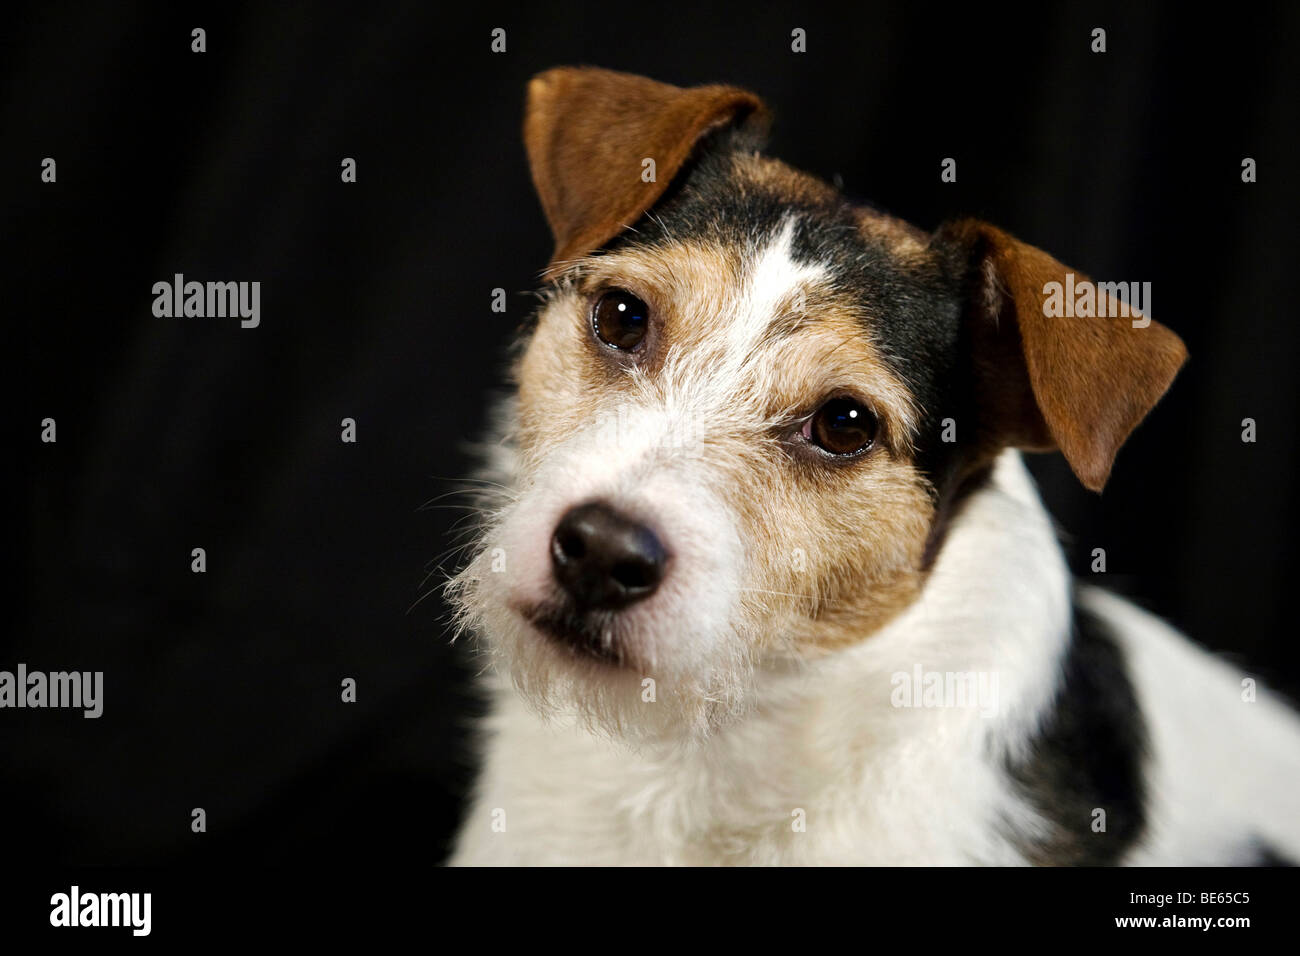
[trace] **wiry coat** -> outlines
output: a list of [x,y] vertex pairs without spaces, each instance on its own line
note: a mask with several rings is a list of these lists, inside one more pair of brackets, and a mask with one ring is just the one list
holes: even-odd
[[[1040,288],[1067,270],[1050,257],[983,223],[957,222],[931,235],[845,199],[829,186],[755,152],[764,111],[753,95],[722,86],[685,91],[603,70],[556,70],[534,81],[526,130],[535,179],[558,242],[543,305],[515,363],[517,393],[504,409],[477,551],[450,588],[462,624],[489,657],[483,768],[454,863],[989,863],[1237,863],[1299,853],[1300,721],[1284,705],[1134,606],[1071,581],[1051,525],[1016,449],[1060,449],[1087,487],[1101,489],[1119,446],[1168,386],[1186,354],[1174,333],[1147,319],[1064,324],[1045,317]],[[617,611],[576,609],[553,578],[552,531],[569,508],[604,501],[653,529],[672,553],[667,575],[649,599]],[[872,440],[852,455],[829,455],[809,438],[808,424],[828,401],[848,396],[872,424]],[[652,319],[636,348],[614,349],[593,330],[592,308],[612,288],[637,297]],[[656,183],[630,178],[643,156],[660,156]]]

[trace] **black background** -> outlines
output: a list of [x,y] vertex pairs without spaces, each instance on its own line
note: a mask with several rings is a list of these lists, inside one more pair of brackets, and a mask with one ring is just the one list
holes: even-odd
[[[489,390],[502,386],[504,346],[533,304],[528,292],[551,251],[518,136],[527,77],[554,64],[594,63],[681,84],[726,81],[758,91],[777,113],[771,152],[928,229],[955,215],[981,215],[1099,279],[1153,282],[1155,316],[1183,336],[1193,356],[1171,392],[1125,448],[1103,498],[1082,491],[1057,456],[1032,461],[1079,571],[1095,546],[1107,549],[1107,581],[1295,694],[1300,670],[1291,610],[1297,450],[1296,177],[1297,21],[1290,7],[1240,4],[1195,18],[1184,3],[951,12],[924,3],[854,7],[576,4],[450,11],[432,5],[181,9],[122,3],[9,10],[0,59],[7,390],[4,424],[14,536],[12,624],[0,644],[0,669],[104,670],[104,717],[61,711],[0,711],[0,810],[7,852],[39,851],[46,862],[131,863],[220,858],[272,862],[442,858],[470,774],[468,648],[449,648],[436,570],[460,511],[422,507],[472,467],[464,446],[481,433]],[[262,282],[262,327],[243,331],[236,320],[153,318],[151,285],[180,272],[190,279]],[[339,442],[341,418],[358,420],[358,444]],[[958,183],[940,183],[941,158],[958,159]],[[357,158],[358,183],[340,183],[341,158]],[[1108,53],[1089,52],[1094,26],[1108,29]],[[807,29],[808,53],[790,53],[791,28]],[[207,549],[208,573],[190,573],[191,548]],[[57,419],[58,444],[41,444],[39,422]],[[490,30],[507,29],[508,53],[490,53]],[[1259,182],[1240,182],[1244,156],[1259,161]],[[57,159],[58,183],[40,183],[40,161]],[[192,27],[207,29],[207,53],[190,53]],[[342,678],[358,680],[358,703],[340,702]],[[191,808],[207,810],[208,833],[190,832]],[[1242,418],[1258,420],[1258,443],[1241,443]],[[489,310],[495,287],[509,291],[508,314]]]

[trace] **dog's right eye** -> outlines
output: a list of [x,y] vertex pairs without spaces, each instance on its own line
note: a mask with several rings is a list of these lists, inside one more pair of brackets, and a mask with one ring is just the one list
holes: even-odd
[[597,336],[605,343],[615,348],[626,351],[634,349],[645,337],[649,323],[649,309],[641,299],[623,289],[612,289],[605,292],[597,299],[592,312],[592,323]]

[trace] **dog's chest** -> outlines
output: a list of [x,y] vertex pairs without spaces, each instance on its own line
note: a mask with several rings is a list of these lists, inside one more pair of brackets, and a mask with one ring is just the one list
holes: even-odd
[[690,751],[636,752],[573,728],[561,729],[543,724],[510,693],[499,698],[479,793],[463,829],[456,863],[599,864],[903,864],[922,858],[935,863],[1020,862],[1008,845],[994,838],[1002,782],[990,768],[956,750],[922,748],[874,735],[870,724],[843,735],[826,716],[801,712],[758,716]]

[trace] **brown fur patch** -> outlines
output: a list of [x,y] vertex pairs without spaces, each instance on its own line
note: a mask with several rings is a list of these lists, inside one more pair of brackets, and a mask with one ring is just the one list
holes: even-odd
[[929,234],[905,221],[868,208],[859,208],[858,213],[859,230],[863,236],[885,247],[902,267],[915,267],[928,262],[931,256]]
[[[551,69],[533,78],[529,85],[524,135],[536,189],[557,241],[551,270],[602,245],[635,221],[662,196],[702,135],[730,124],[744,123],[760,131],[768,124],[766,107],[757,96],[739,88],[717,85],[684,89],[633,75],[588,67]],[[654,176],[648,177],[645,160],[654,161]]]
[[976,315],[974,335],[981,398],[995,432],[989,438],[990,446],[1059,447],[1081,482],[1093,492],[1103,489],[1120,446],[1166,391],[1188,355],[1177,334],[1153,321],[1136,328],[1130,315],[1113,308],[1103,295],[1097,306],[1104,315],[1093,317],[1049,317],[1044,310],[1046,284],[1065,282],[1067,273],[1074,273],[1076,285],[1091,281],[1047,254],[984,222],[965,220],[945,226],[940,235],[969,248],[984,279],[983,314]]
[[779,160],[754,153],[738,153],[732,158],[736,179],[787,198],[790,202],[811,205],[839,203],[843,197],[833,186],[821,179],[794,168]]

